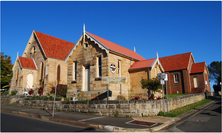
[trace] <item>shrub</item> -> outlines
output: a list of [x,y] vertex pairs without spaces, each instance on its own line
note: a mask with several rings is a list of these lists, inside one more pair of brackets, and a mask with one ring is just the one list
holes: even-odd
[[132,100],[139,100],[141,98],[138,96],[132,96]]
[[41,86],[39,89],[38,87],[38,92],[39,96],[43,95],[43,88]]
[[5,91],[4,94],[7,95],[8,93],[8,91]]
[[96,101],[100,99],[97,97],[92,98],[93,101]]
[[161,98],[161,96],[159,96],[158,95],[157,100],[160,100]]
[[142,78],[140,82],[142,86],[143,89],[148,89],[148,93],[150,96],[151,93],[150,92],[151,90],[155,92],[154,93],[160,88],[161,84],[160,85],[160,80],[157,78],[148,79],[144,79]]
[[11,90],[11,94],[12,96],[17,94],[18,91],[17,90],[13,90],[12,92]]
[[[58,95],[64,97],[66,97],[67,87],[67,85],[65,85],[59,84],[58,86],[57,84],[56,95]],[[50,93],[55,94],[55,87],[52,87],[52,89]]]
[[126,98],[124,96],[120,95],[118,95],[117,98],[117,100],[126,100]]
[[32,88],[31,91],[30,89],[28,93],[30,94],[28,95],[32,95],[34,92]]
[[70,101],[70,98],[64,98],[64,101]]
[[148,95],[148,99],[150,100],[154,100],[155,96],[154,98],[154,94],[150,94],[152,95]]

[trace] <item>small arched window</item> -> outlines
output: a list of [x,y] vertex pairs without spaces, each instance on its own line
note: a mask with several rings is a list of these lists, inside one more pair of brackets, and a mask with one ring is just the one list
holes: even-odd
[[31,52],[33,55],[36,51],[35,47],[33,46],[31,50]]

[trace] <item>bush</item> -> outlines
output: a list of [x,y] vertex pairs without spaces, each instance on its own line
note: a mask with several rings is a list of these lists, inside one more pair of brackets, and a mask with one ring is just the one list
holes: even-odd
[[139,100],[141,98],[138,96],[132,96],[132,100]]
[[124,96],[120,95],[118,95],[117,98],[117,100],[126,100],[126,98]]
[[97,97],[92,98],[93,101],[96,101],[100,99]]
[[31,91],[30,89],[28,93],[30,94],[28,95],[32,95],[34,92],[32,88]]
[[64,101],[70,101],[70,98],[64,98]]
[[[56,95],[64,97],[66,97],[67,89],[67,85],[65,85],[59,84],[58,86],[57,84]],[[53,94],[55,94],[55,87],[52,87],[52,89],[50,93]]]
[[5,91],[4,94],[7,95],[8,93],[8,91]]
[[12,96],[17,94],[18,91],[17,90],[13,90],[12,92],[11,90],[11,94]]
[[39,96],[43,95],[43,88],[41,86],[39,89],[38,87],[38,92]]
[[150,100],[154,100],[155,96],[154,98],[154,94],[150,94],[152,95],[148,95],[148,99]]

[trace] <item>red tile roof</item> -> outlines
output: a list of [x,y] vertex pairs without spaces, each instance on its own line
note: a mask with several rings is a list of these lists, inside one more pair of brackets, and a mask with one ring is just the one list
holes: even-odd
[[189,73],[197,73],[204,72],[205,64],[205,62],[200,62],[202,63],[196,63],[192,64],[191,72]]
[[165,71],[169,71],[178,70],[187,69],[190,57],[191,57],[191,52],[187,53],[175,55],[165,57],[159,58],[160,62],[162,65]]
[[65,60],[68,55],[74,46],[75,44],[58,38],[45,34],[35,31],[34,30],[36,37],[37,35],[38,41],[39,41],[42,48],[44,52],[46,57],[56,58],[57,59]]
[[18,57],[20,64],[22,68],[36,69],[37,69],[33,59],[22,57]]
[[85,33],[87,33],[99,42],[109,49],[118,53],[131,57],[138,60],[145,60],[145,58],[144,58],[135,52],[131,50],[126,48],[114,43],[100,37],[88,32]]
[[129,69],[130,70],[136,69],[147,68],[151,67],[154,62],[156,59],[157,58],[153,58],[153,59],[144,60],[135,62]]

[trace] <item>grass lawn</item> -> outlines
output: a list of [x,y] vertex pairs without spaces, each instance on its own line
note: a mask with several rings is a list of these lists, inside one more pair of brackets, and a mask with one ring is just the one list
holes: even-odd
[[203,100],[189,105],[179,108],[169,111],[169,113],[165,112],[165,114],[164,116],[164,112],[160,111],[158,115],[160,116],[175,117],[176,117],[182,114],[197,108],[198,107],[199,107],[213,100],[211,99],[203,99]]
[[[189,95],[187,94],[168,94],[168,98],[170,98],[182,96]],[[165,96],[166,96],[166,95],[165,94]]]

